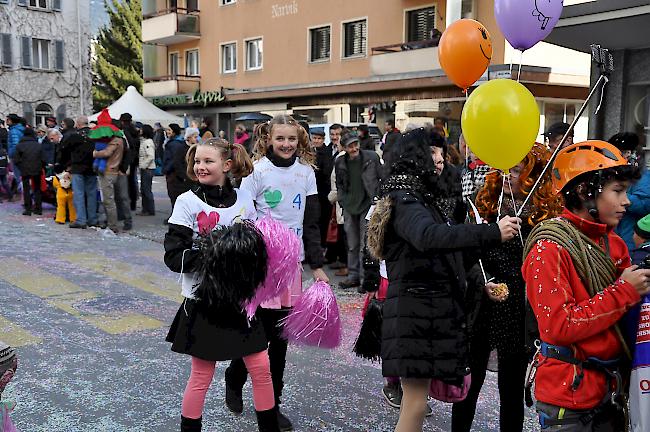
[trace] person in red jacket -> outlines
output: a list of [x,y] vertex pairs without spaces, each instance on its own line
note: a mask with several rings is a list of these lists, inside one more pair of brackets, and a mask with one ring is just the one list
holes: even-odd
[[627,310],[640,301],[641,296],[649,292],[650,270],[641,270],[631,264],[626,244],[613,232],[630,204],[626,191],[631,182],[639,178],[638,167],[629,165],[618,149],[603,141],[589,141],[569,146],[558,153],[552,172],[556,193],[562,193],[566,206],[560,217],[543,222],[531,232],[525,250],[526,258],[521,269],[527,286],[527,296],[538,322],[541,343],[535,360],[536,372],[534,376],[539,421],[543,430],[564,431],[623,431],[625,422],[623,407],[624,380],[621,375],[629,358],[629,352],[617,324]]

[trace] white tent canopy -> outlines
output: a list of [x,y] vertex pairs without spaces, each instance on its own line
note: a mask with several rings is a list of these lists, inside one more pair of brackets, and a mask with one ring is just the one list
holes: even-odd
[[[138,121],[153,126],[156,122],[160,122],[163,126],[167,126],[171,123],[177,123],[182,127],[184,120],[182,117],[178,117],[162,110],[151,103],[139,93],[135,87],[129,86],[124,94],[108,108],[111,118],[118,119],[122,113],[130,113],[134,122]],[[99,112],[89,117],[89,121],[97,120]]]

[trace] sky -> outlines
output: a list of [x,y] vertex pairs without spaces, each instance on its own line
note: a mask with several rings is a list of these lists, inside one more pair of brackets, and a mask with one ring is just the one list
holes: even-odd
[[105,24],[108,20],[108,16],[104,8],[104,0],[90,0],[90,11],[91,29],[93,35],[97,35],[99,28]]

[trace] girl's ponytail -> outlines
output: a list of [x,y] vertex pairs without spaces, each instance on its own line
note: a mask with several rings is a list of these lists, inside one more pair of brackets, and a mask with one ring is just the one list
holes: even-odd
[[255,143],[253,153],[253,159],[257,161],[257,160],[261,159],[266,155],[268,146],[268,141],[270,137],[270,130],[271,128],[268,122],[264,122],[255,126],[254,131],[254,135]]
[[236,144],[230,144],[229,158],[232,164],[230,172],[233,178],[239,179],[250,175],[253,171],[253,164],[251,159],[243,145],[235,143]]

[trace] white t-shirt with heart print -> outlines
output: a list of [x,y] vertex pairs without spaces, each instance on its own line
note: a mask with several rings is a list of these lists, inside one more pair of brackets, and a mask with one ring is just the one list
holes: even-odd
[[[168,221],[169,223],[187,227],[193,230],[195,240],[199,235],[199,217],[209,221],[216,222],[216,226],[229,226],[236,222],[244,220],[257,220],[254,203],[250,193],[245,190],[235,189],[237,196],[236,202],[231,207],[223,208],[217,208],[211,206],[202,200],[192,191],[185,192],[178,197],[174,206],[172,214]],[[189,272],[191,273],[182,273],[182,296],[189,298],[194,298],[194,292],[200,281],[198,274]],[[203,211],[204,215],[199,216]]]
[[[264,217],[269,211],[274,219],[282,223],[292,230],[302,239],[306,197],[318,194],[314,170],[308,165],[303,164],[297,159],[290,167],[277,167],[269,159],[265,157],[254,163],[253,173],[243,179],[240,188],[249,192],[255,202],[258,218]],[[304,260],[304,245],[301,249],[301,260]]]

